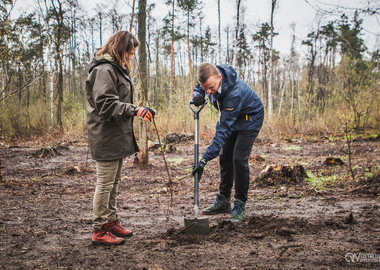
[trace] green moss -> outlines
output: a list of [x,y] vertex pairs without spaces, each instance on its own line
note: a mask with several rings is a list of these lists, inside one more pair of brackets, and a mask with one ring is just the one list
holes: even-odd
[[303,148],[300,146],[296,145],[293,145],[289,146],[283,149],[286,151],[299,151]]

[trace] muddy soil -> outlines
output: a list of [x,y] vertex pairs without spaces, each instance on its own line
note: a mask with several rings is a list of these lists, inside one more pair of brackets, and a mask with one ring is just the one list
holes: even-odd
[[[173,180],[171,199],[165,167],[160,152],[152,151],[150,155],[150,164],[146,166],[134,164],[132,157],[125,160],[118,204],[121,223],[135,232],[122,247],[91,246],[91,222],[92,198],[95,187],[95,162],[88,157],[88,152],[84,142],[64,142],[69,147],[57,149],[58,154],[41,156],[41,145],[31,142],[11,145],[1,144],[0,149],[2,171],[5,182],[0,183],[0,269],[336,269],[380,269],[380,203],[379,196],[380,178],[379,173],[380,157],[379,142],[360,140],[352,144],[355,180],[351,180],[347,165],[327,166],[323,164],[327,157],[341,158],[348,165],[348,159],[341,143],[333,143],[322,139],[311,141],[281,141],[259,140],[255,143],[250,160],[251,183],[247,205],[247,221],[235,225],[228,221],[228,215],[209,216],[211,234],[204,237],[184,234],[184,217],[193,217],[193,180],[190,175],[193,157],[193,141],[176,143],[177,152],[166,154]],[[330,179],[322,185],[310,184],[306,178],[302,183],[287,184],[283,180],[263,188],[255,180],[268,165],[303,166],[307,172]],[[200,184],[200,208],[210,204],[218,190],[219,176],[218,160],[213,160],[207,166]],[[201,154],[206,149],[207,141],[201,144]]]

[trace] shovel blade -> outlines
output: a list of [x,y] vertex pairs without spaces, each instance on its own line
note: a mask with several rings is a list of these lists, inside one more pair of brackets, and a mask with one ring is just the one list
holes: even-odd
[[206,235],[210,233],[209,226],[209,222],[208,218],[197,218],[189,219],[185,218],[185,227],[184,232],[187,234],[195,234]]

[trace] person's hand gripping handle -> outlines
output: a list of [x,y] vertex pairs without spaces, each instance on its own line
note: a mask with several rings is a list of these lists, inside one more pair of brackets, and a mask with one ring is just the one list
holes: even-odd
[[137,116],[147,121],[147,122],[151,122],[155,116],[155,114],[156,114],[154,110],[148,107],[136,107],[135,114]]

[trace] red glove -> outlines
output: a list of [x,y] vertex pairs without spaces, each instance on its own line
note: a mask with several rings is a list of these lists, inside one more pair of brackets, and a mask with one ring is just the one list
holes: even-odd
[[136,116],[137,116],[147,121],[147,122],[151,122],[155,115],[155,111],[152,109],[148,107],[137,107],[136,110]]

